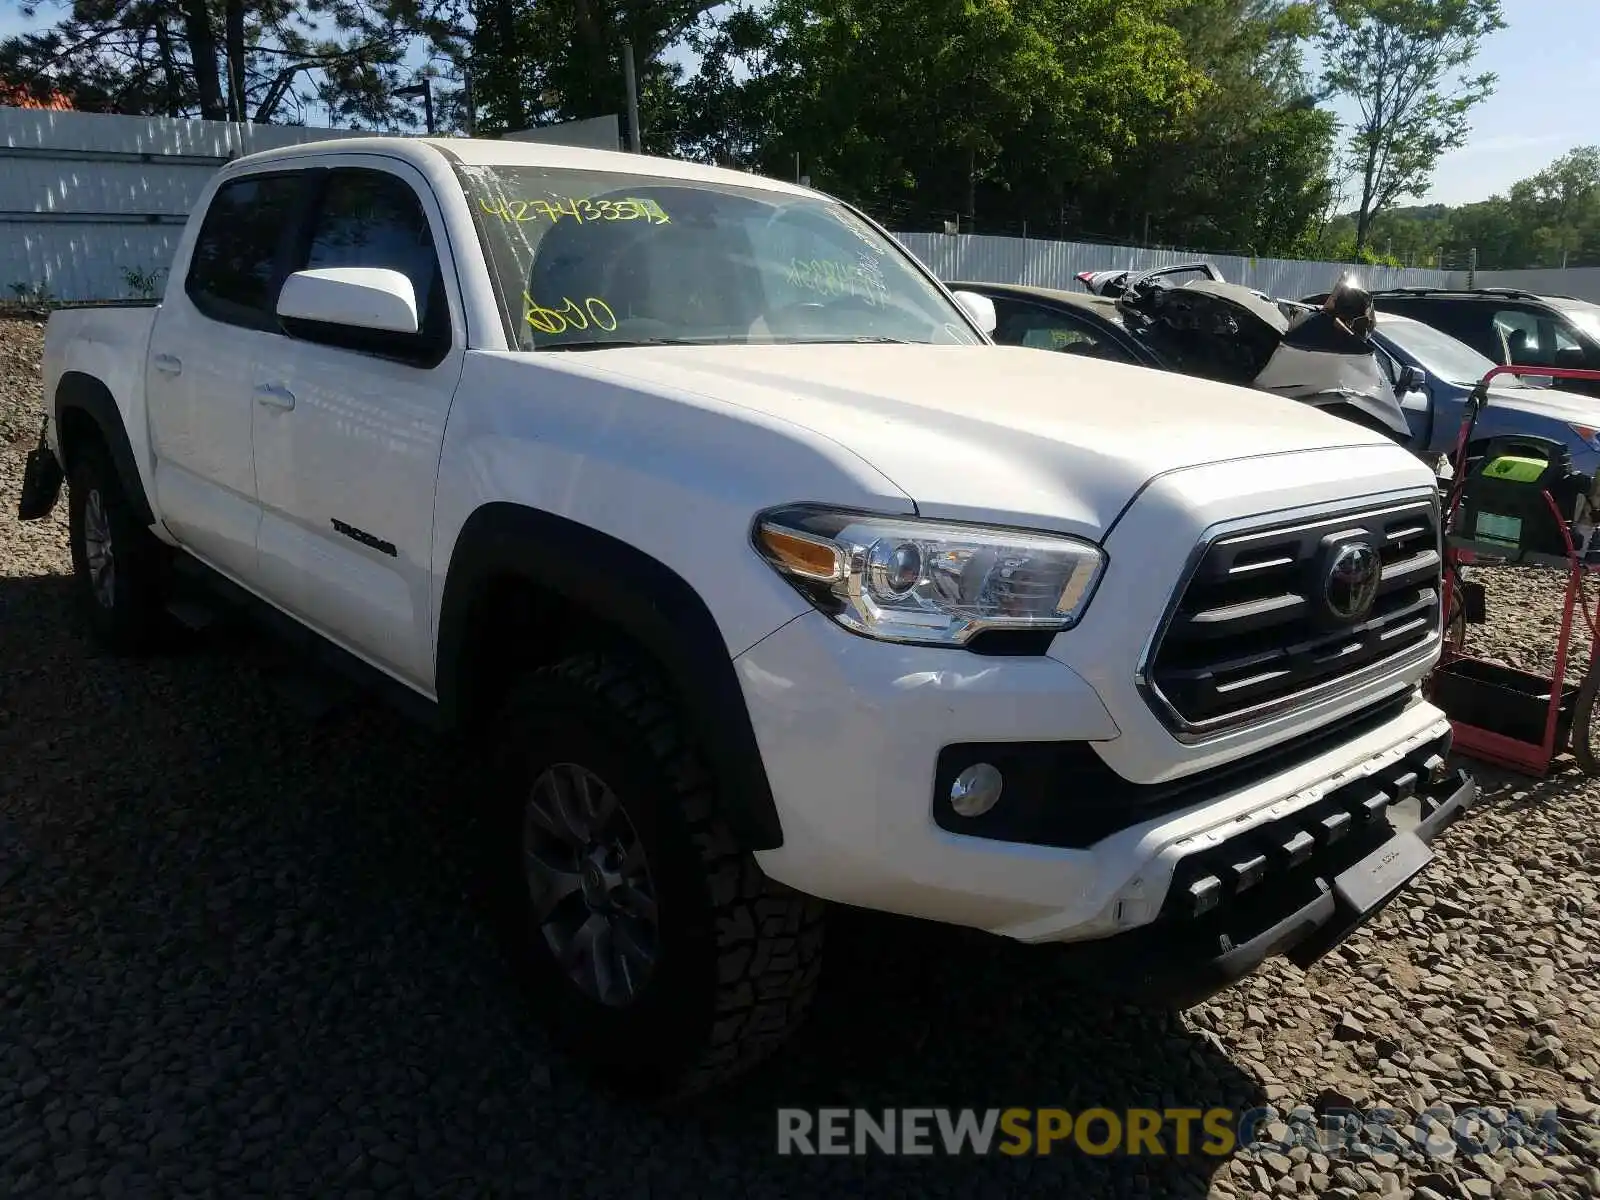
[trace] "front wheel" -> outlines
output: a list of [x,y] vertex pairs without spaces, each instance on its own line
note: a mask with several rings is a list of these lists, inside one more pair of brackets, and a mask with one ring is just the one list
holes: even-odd
[[497,866],[499,921],[514,963],[562,1045],[609,1080],[651,1098],[678,1098],[697,1092],[753,1066],[774,1051],[800,1022],[813,995],[820,966],[822,903],[767,879],[748,853],[741,851],[715,809],[710,778],[679,727],[670,703],[645,673],[599,655],[580,655],[532,673],[508,700],[497,732],[491,779],[495,812],[489,831]]
[[1569,747],[1582,772],[1591,777],[1600,775],[1600,758],[1596,755],[1600,746],[1600,738],[1596,738],[1594,727],[1596,700],[1600,690],[1600,665],[1588,670],[1575,698],[1569,742]]

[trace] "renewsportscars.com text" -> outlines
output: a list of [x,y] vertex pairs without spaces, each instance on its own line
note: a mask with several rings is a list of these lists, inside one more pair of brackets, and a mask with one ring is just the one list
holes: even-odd
[[1413,1117],[1389,1108],[1311,1110],[1299,1107],[1281,1119],[1274,1108],[1081,1109],[1008,1107],[987,1109],[913,1108],[871,1110],[843,1108],[777,1109],[777,1148],[779,1155],[1048,1155],[1054,1152],[1130,1156],[1227,1156],[1242,1150],[1289,1153],[1299,1146],[1335,1157],[1362,1157],[1381,1150],[1411,1161],[1525,1151],[1555,1153],[1561,1150],[1559,1117],[1553,1108],[1531,1120],[1490,1109],[1437,1107]]

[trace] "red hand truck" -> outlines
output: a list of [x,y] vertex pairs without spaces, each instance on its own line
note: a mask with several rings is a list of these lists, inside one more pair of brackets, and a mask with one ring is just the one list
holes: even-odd
[[[1565,555],[1542,554],[1520,549],[1514,552],[1455,534],[1454,523],[1467,479],[1467,450],[1478,413],[1487,402],[1489,381],[1504,374],[1600,381],[1600,370],[1498,365],[1480,380],[1468,400],[1452,462],[1453,474],[1443,513],[1445,567],[1442,600],[1446,634],[1440,662],[1425,685],[1431,699],[1451,718],[1456,751],[1540,778],[1548,773],[1555,758],[1569,749],[1585,774],[1600,775],[1599,743],[1590,745],[1590,722],[1600,688],[1600,630],[1584,589],[1588,574],[1600,571],[1600,559],[1582,554],[1573,541],[1569,524],[1573,514],[1562,512],[1547,487],[1541,493],[1563,535]],[[1469,655],[1466,650],[1467,608],[1459,569],[1465,565],[1500,565],[1566,572],[1566,586],[1553,668],[1547,677]],[[1581,685],[1566,683],[1575,613],[1581,610],[1591,636],[1589,659]]]

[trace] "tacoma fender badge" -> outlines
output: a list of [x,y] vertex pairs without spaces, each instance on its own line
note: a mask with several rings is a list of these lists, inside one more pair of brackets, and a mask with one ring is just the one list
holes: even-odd
[[372,534],[354,527],[334,517],[331,522],[336,531],[349,538],[391,557],[397,557],[397,548],[393,543],[379,538]]

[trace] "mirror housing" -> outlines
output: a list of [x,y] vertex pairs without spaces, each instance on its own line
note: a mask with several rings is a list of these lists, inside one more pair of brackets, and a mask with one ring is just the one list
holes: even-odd
[[415,290],[406,274],[385,268],[339,267],[298,271],[286,279],[277,301],[276,314],[286,322],[304,322],[318,327],[397,335],[417,335],[420,327]]
[[1396,391],[1402,395],[1413,392],[1425,392],[1429,381],[1426,371],[1414,366],[1406,365],[1401,368],[1396,384]]
[[966,313],[986,336],[992,335],[997,327],[997,314],[992,300],[988,297],[971,291],[960,290],[952,293],[953,297]]

